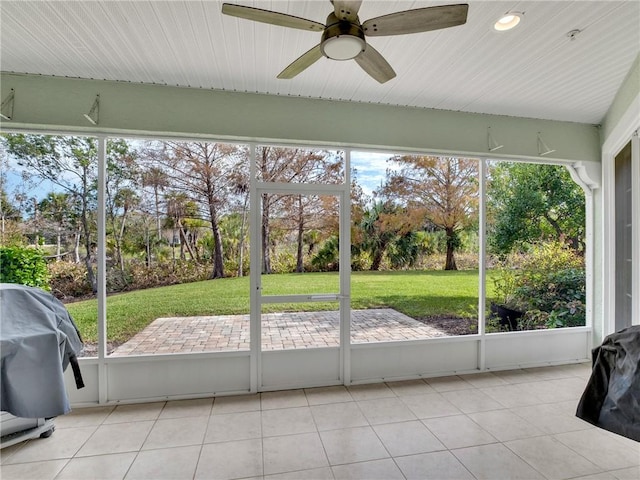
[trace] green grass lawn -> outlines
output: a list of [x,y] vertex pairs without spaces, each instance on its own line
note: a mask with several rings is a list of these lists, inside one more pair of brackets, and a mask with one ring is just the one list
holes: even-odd
[[[355,309],[390,307],[415,318],[439,316],[468,317],[477,315],[478,291],[478,271],[403,271],[399,272],[353,272],[351,278],[351,306]],[[108,296],[107,301],[107,336],[109,341],[124,342],[159,317],[235,314],[249,313],[249,277],[212,280],[136,291]],[[305,273],[262,276],[263,294],[268,295],[330,293],[338,293],[338,273]],[[77,324],[85,341],[91,343],[97,342],[97,300],[87,300],[66,305]],[[264,305],[264,311],[303,311],[337,309],[337,302],[273,304]],[[488,281],[487,286],[491,295],[492,282]]]

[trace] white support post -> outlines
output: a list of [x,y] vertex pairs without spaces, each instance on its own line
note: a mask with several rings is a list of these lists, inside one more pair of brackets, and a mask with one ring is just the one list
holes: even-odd
[[350,341],[351,323],[350,280],[351,243],[350,230],[350,191],[351,187],[350,178],[350,149],[346,149],[344,155],[344,182],[340,202],[339,250],[340,299],[340,359],[342,370],[342,383],[349,386],[351,382],[351,348]]
[[594,277],[595,279],[594,270],[595,248],[594,243],[595,239],[594,234],[595,227],[594,204],[594,196],[593,189],[595,185],[588,177],[584,169],[580,169],[575,165],[564,165],[574,182],[583,190],[585,197],[585,274],[585,294],[586,298],[585,311],[585,325],[591,329],[589,341],[586,346],[585,358],[590,358],[594,333],[594,294],[595,288]]
[[479,218],[479,290],[478,313],[478,333],[480,336],[480,342],[478,352],[478,368],[483,372],[486,368],[486,314],[485,316],[486,308],[486,166],[487,160],[483,158],[479,160]]
[[97,326],[98,348],[98,403],[106,403],[108,399],[107,370],[106,358],[107,354],[107,317],[106,294],[106,174],[106,146],[107,138],[103,136],[98,136],[98,193],[97,226],[98,243],[97,256]]
[[631,321],[632,325],[640,325],[640,136],[640,130],[636,130],[632,135],[631,146],[632,182],[632,201],[632,251],[631,255],[632,265],[632,317]]
[[250,229],[250,344],[250,391],[256,393],[261,383],[261,302],[260,298],[261,292],[261,237],[260,233],[261,227],[261,200],[258,195],[257,186],[256,146],[252,143],[249,148],[250,174]]

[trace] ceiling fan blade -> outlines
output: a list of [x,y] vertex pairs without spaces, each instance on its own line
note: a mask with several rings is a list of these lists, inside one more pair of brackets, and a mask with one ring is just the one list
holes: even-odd
[[361,25],[366,36],[383,36],[416,33],[451,27],[466,23],[468,8],[468,4],[460,4],[456,5],[448,5],[422,8],[398,12],[368,20]]
[[347,1],[335,0],[331,0],[334,6],[334,11],[335,15],[338,19],[351,22],[355,22],[357,19],[358,12],[362,2],[362,0]]
[[288,66],[276,77],[279,79],[290,79],[296,76],[316,62],[323,56],[320,47],[320,43],[298,58]]
[[222,13],[228,15],[264,23],[291,28],[321,32],[326,28],[323,24],[310,20],[282,13],[250,7],[226,3],[222,4]]
[[364,51],[359,56],[355,57],[355,60],[363,70],[380,83],[384,83],[396,76],[395,71],[378,51],[374,49],[371,45],[367,44]]

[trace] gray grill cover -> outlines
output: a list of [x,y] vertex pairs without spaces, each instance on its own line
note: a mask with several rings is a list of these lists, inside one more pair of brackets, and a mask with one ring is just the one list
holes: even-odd
[[19,417],[36,418],[48,418],[67,413],[71,410],[66,392],[63,373],[71,360],[77,365],[75,357],[84,347],[74,322],[62,303],[50,294],[37,288],[14,284],[0,284],[0,341],[1,371],[0,409]]

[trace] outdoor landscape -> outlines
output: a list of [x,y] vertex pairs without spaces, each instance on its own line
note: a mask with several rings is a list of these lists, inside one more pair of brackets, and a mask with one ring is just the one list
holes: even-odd
[[[480,161],[476,159],[353,152],[350,173],[351,260],[351,309],[389,308],[455,336],[478,332],[479,264],[487,266],[487,332],[579,326],[585,324],[585,195],[563,166],[508,162],[487,162],[486,195],[487,256],[480,258]],[[105,183],[107,332],[108,343],[119,346],[158,318],[248,314],[249,310],[250,159],[248,145],[131,139],[108,139]],[[44,287],[66,304],[88,345],[97,342],[97,306],[98,184],[97,139],[91,137],[6,134],[1,139],[0,201],[2,281]],[[261,193],[259,219],[262,281],[264,294],[338,293],[339,201],[335,195]],[[344,151],[265,145],[256,147],[257,180],[261,182],[340,185],[346,181]],[[263,313],[338,309],[336,302],[266,304]],[[517,312],[503,316],[502,309]]]

